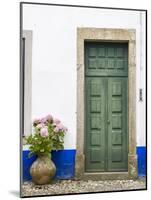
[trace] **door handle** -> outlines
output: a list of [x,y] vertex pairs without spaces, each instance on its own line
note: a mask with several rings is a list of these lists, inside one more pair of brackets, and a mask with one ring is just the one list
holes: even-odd
[[110,124],[110,120],[107,120],[107,123]]

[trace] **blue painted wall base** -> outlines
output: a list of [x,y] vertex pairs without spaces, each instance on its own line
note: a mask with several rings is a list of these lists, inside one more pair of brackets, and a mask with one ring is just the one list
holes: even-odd
[[[53,151],[52,154],[52,160],[53,160],[55,164],[57,169],[56,174],[54,178],[57,179],[71,179],[74,177],[75,171],[75,162],[76,150],[74,149],[72,150],[65,150]],[[145,176],[146,176],[146,147],[137,147],[138,163],[138,174],[140,177]],[[29,152],[30,151],[26,150],[24,151],[23,152],[23,179],[24,181],[28,181],[31,180],[30,171],[29,173],[30,167],[31,165],[36,158],[36,156],[32,156],[30,159],[28,156]]]
[[70,179],[74,177],[75,171],[75,160],[76,150],[61,150],[57,151],[53,151],[52,154],[52,159],[56,166],[57,171],[56,172],[55,178],[58,179]]
[[[74,177],[75,163],[75,158],[76,150],[60,150],[58,151],[53,151],[52,154],[52,159],[56,166],[56,174],[54,178],[57,179],[70,179]],[[29,151],[30,150],[26,150],[24,151],[23,152],[23,179],[24,181],[28,181],[31,180],[30,172],[30,168],[31,164],[35,161],[37,157],[36,156],[32,156],[31,158],[28,157]]]
[[28,150],[24,150],[23,153],[22,157],[23,159],[23,181],[27,181],[31,180],[30,171],[30,167],[32,163],[36,160],[36,156],[33,156],[29,158],[28,156],[29,152]]
[[145,176],[146,176],[146,147],[142,146],[138,146],[140,147],[137,147],[137,151],[138,161],[138,174],[140,177]]

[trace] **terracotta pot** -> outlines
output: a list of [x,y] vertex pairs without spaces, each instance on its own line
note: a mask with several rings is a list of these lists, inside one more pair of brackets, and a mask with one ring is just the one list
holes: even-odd
[[32,164],[30,169],[30,173],[32,177],[32,181],[36,184],[43,185],[41,184],[46,184],[50,183],[50,182],[54,176],[56,172],[56,168],[53,162],[50,158],[49,156],[45,155],[41,155],[39,156],[38,156],[37,160],[32,163],[34,164]]

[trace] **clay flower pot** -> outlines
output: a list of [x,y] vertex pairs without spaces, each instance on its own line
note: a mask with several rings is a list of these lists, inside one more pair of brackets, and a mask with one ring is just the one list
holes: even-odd
[[56,172],[56,168],[55,165],[48,155],[42,155],[38,156],[37,160],[33,162],[32,166],[31,164],[30,172],[32,179],[32,181],[36,184],[41,185],[50,183]]

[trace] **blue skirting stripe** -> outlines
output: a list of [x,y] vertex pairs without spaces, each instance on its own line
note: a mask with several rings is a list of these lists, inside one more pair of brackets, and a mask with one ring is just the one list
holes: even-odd
[[74,177],[75,171],[75,158],[76,150],[61,150],[57,151],[53,151],[52,154],[52,159],[56,166],[57,171],[56,172],[55,178],[58,179],[70,179]]
[[[73,150],[65,150],[53,151],[52,154],[52,159],[56,166],[57,171],[56,172],[55,179],[70,179],[74,177],[75,169],[75,157],[76,151],[75,149]],[[26,181],[31,180],[30,171],[30,167],[32,163],[36,160],[36,156],[32,156],[31,158],[28,157],[29,151],[30,150],[24,150],[23,153],[23,180]]]
[[144,146],[138,146],[137,149],[138,163],[138,174],[141,178],[141,176],[146,176],[146,147]]
[[[75,160],[76,150],[74,149],[70,149],[72,150],[65,150],[53,151],[52,154],[52,159],[56,166],[57,171],[56,172],[55,179],[70,179],[74,177],[75,171]],[[30,167],[32,163],[36,160],[36,156],[32,156],[31,158],[28,157],[29,151],[30,150],[24,150],[23,153],[23,177],[24,181],[32,180],[31,179],[30,172]],[[146,176],[146,147],[139,146],[138,148],[137,146],[138,164],[138,175],[141,176]]]
[[31,180],[30,171],[30,167],[35,160],[36,160],[36,156],[33,156],[29,158],[28,155],[30,151],[28,150],[24,150],[23,153],[22,157],[23,159],[23,180],[26,181]]

